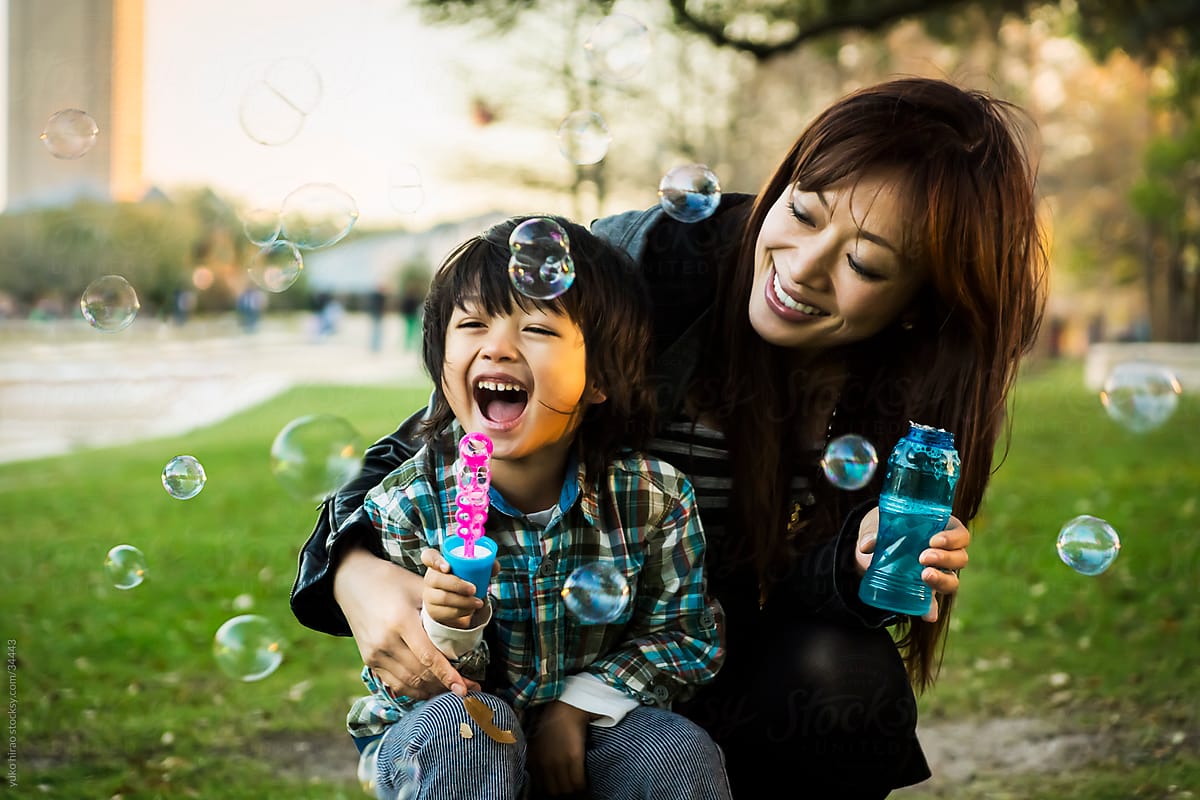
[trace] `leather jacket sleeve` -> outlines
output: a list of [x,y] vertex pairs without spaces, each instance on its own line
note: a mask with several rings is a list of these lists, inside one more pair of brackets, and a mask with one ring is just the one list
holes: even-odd
[[425,414],[423,409],[405,420],[395,432],[376,442],[367,449],[359,475],[325,499],[313,531],[300,552],[297,576],[290,597],[292,611],[300,623],[314,630],[335,635],[351,636],[350,626],[333,596],[333,578],[342,555],[352,544],[361,544],[382,558],[378,535],[363,509],[363,502],[367,492],[417,451],[423,445],[418,436],[418,427]]

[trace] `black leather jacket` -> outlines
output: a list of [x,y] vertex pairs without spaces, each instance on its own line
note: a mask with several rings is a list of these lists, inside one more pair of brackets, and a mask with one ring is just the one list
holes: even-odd
[[[736,250],[753,196],[727,193],[715,214],[703,222],[686,225],[670,220],[658,207],[603,218],[593,223],[592,231],[630,254],[647,279],[655,309],[654,364],[651,377],[658,389],[659,410],[667,418],[679,410],[683,393],[699,361],[715,292],[716,263]],[[407,419],[394,433],[376,442],[366,451],[361,474],[326,500],[313,532],[300,552],[297,578],[291,593],[291,607],[298,620],[309,628],[336,635],[352,635],[347,620],[333,597],[333,573],[348,545],[362,543],[382,558],[374,528],[361,507],[366,492],[420,448],[416,427],[424,413],[423,409]],[[787,595],[789,611],[875,628],[893,619],[863,605],[856,599],[857,575],[853,569],[853,547],[859,522],[871,503],[856,508],[843,525],[841,534],[804,554]],[[756,598],[720,598],[729,612],[734,605],[751,605]]]

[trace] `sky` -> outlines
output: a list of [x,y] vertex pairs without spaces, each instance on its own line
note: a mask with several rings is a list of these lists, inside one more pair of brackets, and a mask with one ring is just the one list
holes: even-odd
[[[156,185],[210,184],[249,206],[276,207],[293,188],[309,182],[336,184],[357,200],[363,226],[398,221],[415,226],[479,211],[494,203],[487,188],[443,180],[443,168],[458,154],[474,148],[497,147],[500,133],[472,125],[469,88],[473,75],[488,75],[507,61],[500,45],[452,26],[429,27],[421,23],[415,10],[399,0],[146,0],[144,175]],[[307,115],[279,105],[249,102],[285,130],[300,129],[294,140],[267,147],[248,136],[239,119],[244,97],[264,81],[277,85],[290,100],[311,99],[305,78],[319,74],[320,97]],[[543,153],[561,159],[553,131],[509,132],[503,144],[517,159]],[[424,198],[408,187],[415,173]],[[421,201],[416,213],[409,213],[414,197]]]
[[[353,197],[360,213],[359,228],[400,226],[415,229],[500,211],[582,213],[562,187],[569,185],[575,169],[559,150],[558,124],[573,109],[564,84],[554,73],[569,58],[585,71],[588,59],[579,43],[593,23],[589,20],[568,31],[586,1],[566,2],[522,19],[518,31],[503,38],[489,25],[426,25],[410,0],[144,0],[143,176],[148,184],[169,193],[183,187],[210,186],[243,209],[278,209],[288,193],[308,183],[332,183]],[[269,146],[249,136],[241,114],[247,108],[275,127],[297,132],[293,138]],[[660,174],[649,175],[643,193],[609,187],[609,200],[630,208],[653,204]],[[645,21],[654,37],[653,6],[643,0],[619,0],[615,9]],[[615,94],[656,85],[654,57],[637,76],[620,82]],[[491,124],[479,125],[475,112],[480,98],[497,113]],[[613,128],[616,149],[644,140]],[[0,48],[6,40],[7,0],[0,0]],[[281,89],[284,99],[266,89],[269,84]],[[7,103],[0,77],[0,109]],[[315,75],[320,92],[309,91]]]

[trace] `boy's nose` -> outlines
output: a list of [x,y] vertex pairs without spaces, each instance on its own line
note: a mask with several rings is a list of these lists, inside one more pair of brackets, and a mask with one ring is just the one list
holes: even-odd
[[486,359],[494,361],[511,361],[517,357],[517,350],[510,337],[506,334],[497,332],[488,337],[481,348],[481,356]]

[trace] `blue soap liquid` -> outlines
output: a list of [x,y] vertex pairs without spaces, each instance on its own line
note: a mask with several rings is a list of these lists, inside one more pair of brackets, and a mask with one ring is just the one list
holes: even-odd
[[877,540],[872,561],[860,584],[859,595],[862,601],[876,607],[919,617],[930,610],[933,589],[920,578],[924,567],[919,562],[919,555],[928,548],[931,537],[945,529],[951,513],[951,506],[905,497],[899,497],[884,493],[879,500],[880,517]]

